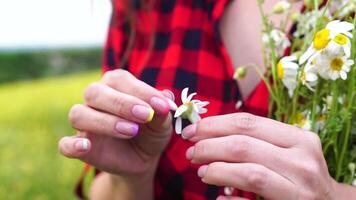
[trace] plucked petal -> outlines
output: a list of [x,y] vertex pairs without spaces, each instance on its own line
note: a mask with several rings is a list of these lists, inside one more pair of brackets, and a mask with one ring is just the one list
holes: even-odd
[[175,126],[175,131],[177,134],[181,134],[182,130],[182,119],[183,118],[179,117],[176,119]]
[[173,101],[170,99],[166,98],[167,101],[170,107],[170,110],[175,111],[176,111],[178,107],[177,106],[174,101]]

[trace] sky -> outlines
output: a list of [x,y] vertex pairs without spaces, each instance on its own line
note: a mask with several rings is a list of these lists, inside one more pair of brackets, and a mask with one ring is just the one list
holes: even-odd
[[0,0],[0,49],[44,48],[69,47],[98,46],[102,46],[105,39],[111,11],[110,0]]

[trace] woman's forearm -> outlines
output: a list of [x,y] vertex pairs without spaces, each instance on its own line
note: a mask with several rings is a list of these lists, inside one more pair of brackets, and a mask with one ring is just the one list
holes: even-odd
[[107,173],[103,172],[103,173],[96,177],[92,184],[89,195],[92,200],[106,199],[121,200],[153,200],[153,176],[143,177],[139,179],[135,178],[136,179],[125,178]]

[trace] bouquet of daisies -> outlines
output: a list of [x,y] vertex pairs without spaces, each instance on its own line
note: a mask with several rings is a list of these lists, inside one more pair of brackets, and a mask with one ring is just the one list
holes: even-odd
[[[356,34],[355,26],[356,22],[355,14],[356,6],[356,0],[331,0],[324,2],[317,0],[305,0],[305,7],[303,12],[293,13],[291,9],[293,2],[281,1],[275,5],[272,12],[268,13],[263,10],[263,0],[258,0],[264,28],[262,35],[264,63],[268,68],[267,73],[262,76],[267,85],[270,95],[269,114],[271,118],[297,126],[301,128],[318,134],[321,140],[325,157],[328,163],[330,174],[338,181],[351,184],[356,178],[355,172],[356,168],[356,68],[355,64],[356,50],[356,44],[355,40]],[[271,15],[285,15],[284,19],[278,27],[272,23],[270,19]],[[291,21],[294,25],[291,31],[286,28]]]

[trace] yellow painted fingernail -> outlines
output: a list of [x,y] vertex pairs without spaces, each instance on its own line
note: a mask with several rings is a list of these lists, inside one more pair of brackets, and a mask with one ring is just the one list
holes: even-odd
[[147,122],[151,122],[154,116],[154,110],[151,108],[149,108],[149,115],[147,119]]
[[143,122],[148,122],[152,121],[154,113],[154,110],[148,106],[139,105],[135,105],[132,109],[132,113],[135,118]]

